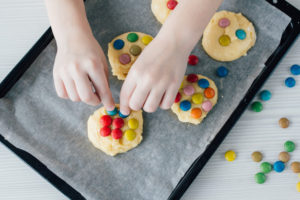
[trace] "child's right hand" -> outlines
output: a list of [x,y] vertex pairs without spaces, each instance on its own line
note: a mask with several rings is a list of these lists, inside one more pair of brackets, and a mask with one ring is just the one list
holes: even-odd
[[53,70],[54,82],[57,93],[59,97],[72,100],[73,101],[82,101],[91,105],[98,105],[101,101],[107,110],[113,110],[115,106],[109,86],[108,81],[108,69],[106,59],[102,49],[94,37],[85,35],[77,35],[75,34],[70,36],[63,42],[61,41],[57,43],[58,48]]

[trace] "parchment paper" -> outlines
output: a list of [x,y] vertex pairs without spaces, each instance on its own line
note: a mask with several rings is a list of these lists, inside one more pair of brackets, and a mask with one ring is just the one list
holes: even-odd
[[[224,9],[236,12],[241,12],[254,24],[257,35],[256,45],[250,50],[247,56],[232,62],[224,63],[217,62],[208,57],[201,47],[200,42],[192,52],[200,57],[200,63],[195,67],[188,67],[187,72],[200,73],[213,79],[218,86],[220,95],[218,103],[201,125],[197,126],[179,122],[175,115],[170,111],[159,110],[153,114],[144,114],[144,139],[138,147],[124,154],[113,157],[108,156],[93,147],[86,137],[86,122],[89,115],[98,108],[59,99],[56,95],[53,84],[52,75],[52,68],[56,50],[55,41],[51,42],[49,46],[43,51],[30,68],[0,103],[0,132],[8,141],[32,154],[45,164],[51,170],[89,199],[116,200],[166,199],[193,162],[205,149],[231,114],[241,100],[251,84],[264,67],[264,63],[278,45],[282,34],[290,19],[263,0],[225,0],[220,10]],[[130,31],[141,31],[155,36],[161,26],[155,19],[150,10],[150,0],[88,0],[86,4],[88,17],[95,35],[106,53],[108,42],[118,35]],[[119,91],[122,83],[114,77],[110,76],[110,83],[114,98],[118,102]],[[225,65],[230,71],[228,77],[221,79],[215,75],[215,69],[221,65]]]

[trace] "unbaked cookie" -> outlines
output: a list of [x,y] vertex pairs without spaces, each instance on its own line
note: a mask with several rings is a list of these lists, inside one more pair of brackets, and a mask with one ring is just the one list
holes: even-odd
[[174,103],[171,108],[173,112],[177,115],[179,120],[183,122],[188,122],[194,124],[199,124],[206,117],[210,110],[214,107],[217,102],[218,96],[218,91],[216,86],[214,82],[210,79],[206,77],[199,74],[190,74],[185,76]]
[[255,44],[256,39],[256,35],[254,27],[252,23],[240,13],[236,13],[227,11],[221,11],[214,14],[214,15],[205,29],[203,35],[202,44],[204,49],[209,56],[216,60],[221,61],[232,61],[237,59],[244,55],[246,55],[248,50]]
[[152,36],[139,32],[128,32],[116,37],[109,43],[108,48],[108,57],[112,70],[112,74],[118,78],[120,80],[125,80],[126,77],[131,67],[138,57],[142,51],[152,40]]
[[154,15],[161,24],[163,24],[169,15],[172,11],[173,10],[174,10],[178,3],[178,0],[152,0],[151,7],[152,11]]
[[125,116],[121,114],[118,110],[119,105],[116,105],[116,109],[113,111],[107,112],[104,107],[102,107],[94,112],[94,114],[89,117],[88,122],[88,137],[92,144],[97,148],[101,150],[107,154],[113,156],[119,153],[123,153],[137,146],[142,140],[143,122],[142,111],[132,111],[129,116]]

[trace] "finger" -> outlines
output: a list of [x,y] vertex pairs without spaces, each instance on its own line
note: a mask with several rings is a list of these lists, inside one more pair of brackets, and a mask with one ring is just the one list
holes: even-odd
[[155,112],[160,104],[161,101],[165,92],[165,90],[160,88],[155,88],[153,89],[152,89],[145,103],[144,108],[143,106],[144,111],[149,112]]
[[139,84],[135,89],[133,92],[132,96],[130,98],[129,103],[129,107],[133,110],[137,111],[141,109],[143,106],[150,92],[150,88],[148,87],[144,87]]
[[128,75],[123,84],[121,89],[120,96],[120,112],[124,115],[128,115],[130,114],[130,110],[129,103],[131,97],[136,87],[136,82],[131,79],[130,79],[129,75]]
[[58,96],[61,98],[67,99],[68,98],[68,94],[67,94],[63,81],[59,78],[60,77],[54,76],[54,85]]
[[77,92],[75,84],[73,80],[74,79],[69,78],[71,77],[67,77],[63,80],[68,96],[70,99],[71,100],[75,102],[80,101],[80,98]]
[[172,104],[173,104],[175,99],[178,92],[178,88],[173,85],[174,86],[170,86],[165,93],[165,94],[160,105],[160,108],[163,109],[167,109],[171,108]]

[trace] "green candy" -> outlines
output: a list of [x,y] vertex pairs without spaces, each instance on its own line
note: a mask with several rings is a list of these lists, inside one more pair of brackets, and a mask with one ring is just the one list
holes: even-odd
[[290,141],[286,141],[284,144],[284,147],[285,151],[289,152],[293,152],[295,150],[295,146],[294,142]]
[[261,102],[255,101],[257,102],[253,102],[251,106],[251,110],[253,110],[255,112],[261,112],[263,110],[263,106]]
[[265,162],[261,163],[260,167],[263,173],[268,173],[272,171],[272,165],[268,162]]
[[255,179],[256,183],[261,184],[263,184],[265,182],[266,178],[265,174],[261,172],[260,172],[256,174],[255,175]]
[[138,40],[138,35],[135,33],[129,33],[127,36],[127,40],[130,42],[134,42]]

